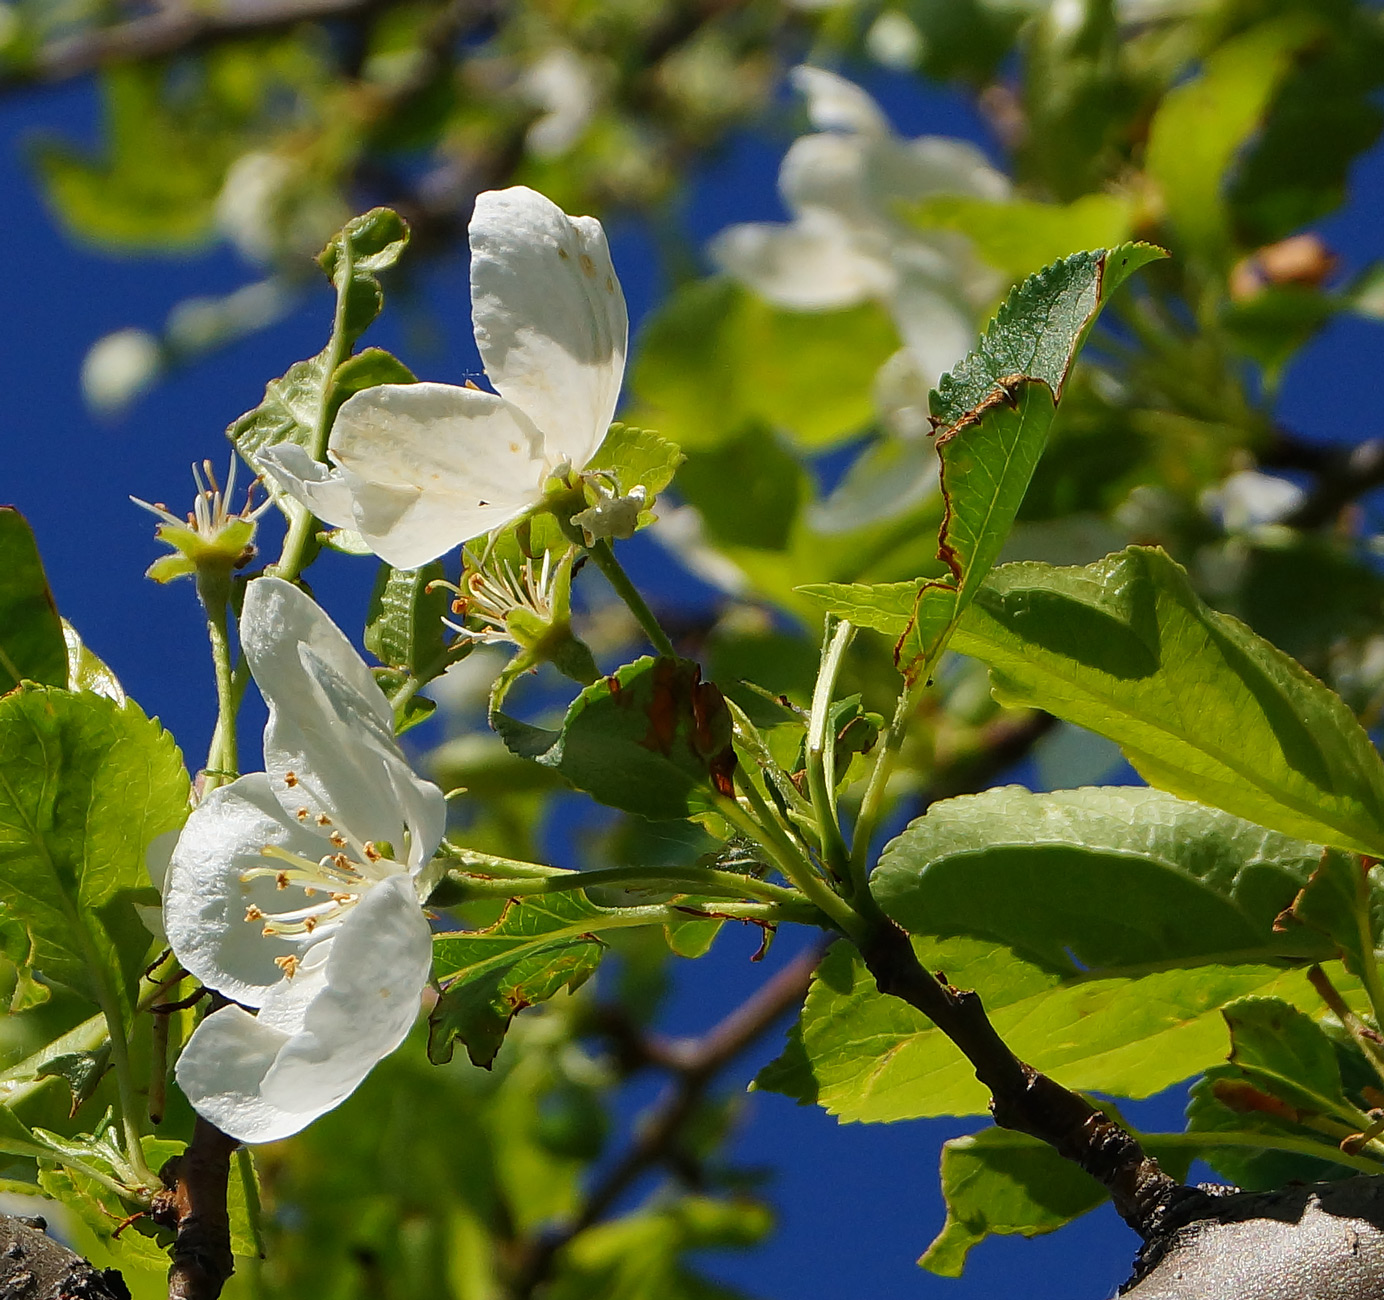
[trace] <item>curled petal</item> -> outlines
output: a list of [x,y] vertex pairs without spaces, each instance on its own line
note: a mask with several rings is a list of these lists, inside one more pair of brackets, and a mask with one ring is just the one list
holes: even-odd
[[356,528],[355,511],[351,491],[341,474],[314,460],[303,447],[290,443],[282,443],[263,449],[256,456],[256,462],[276,484],[307,507],[317,517],[336,527]]
[[565,461],[583,468],[606,434],[618,400],[626,356],[628,325],[626,306],[600,222],[588,217],[569,217],[547,198],[523,186],[480,194],[470,226],[471,285],[475,334],[488,375],[500,395],[525,413],[541,433],[549,464]]
[[356,394],[341,407],[328,446],[353,496],[353,525],[377,554],[396,567],[418,567],[465,541],[505,524],[539,497],[548,467],[541,435],[526,414],[495,394],[451,385],[424,383],[409,385],[381,385]]
[[790,146],[780,167],[778,188],[789,211],[800,217],[816,209],[824,209],[838,217],[852,238],[881,225],[881,214],[870,191],[870,172],[875,143],[867,138],[822,133],[799,137]]

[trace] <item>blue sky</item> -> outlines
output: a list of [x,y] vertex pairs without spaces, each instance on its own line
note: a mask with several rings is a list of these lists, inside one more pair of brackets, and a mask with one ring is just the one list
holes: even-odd
[[[96,419],[84,409],[76,382],[82,357],[96,337],[131,324],[159,330],[169,309],[190,294],[229,292],[255,274],[223,247],[180,258],[115,257],[73,244],[56,228],[25,168],[26,145],[40,129],[89,138],[96,109],[89,84],[18,95],[0,103],[0,190],[7,198],[6,308],[0,319],[0,375],[7,398],[0,420],[0,502],[18,505],[35,527],[60,607],[148,712],[162,716],[196,767],[205,751],[213,717],[205,635],[189,583],[160,588],[141,576],[156,554],[151,517],[129,504],[129,493],[184,509],[192,490],[188,464],[206,457],[225,464],[224,426],[259,401],[265,382],[322,345],[331,309],[325,287],[285,321],[176,374],[116,422]],[[933,1278],[912,1264],[943,1219],[935,1169],[941,1140],[977,1126],[963,1121],[843,1128],[822,1113],[773,1096],[753,1095],[737,1150],[741,1159],[780,1171],[768,1194],[780,1211],[782,1232],[755,1255],[715,1258],[709,1267],[753,1294],[807,1300],[861,1296],[979,1298],[1021,1290],[1030,1297],[1104,1296],[1122,1279],[1137,1243],[1107,1208],[1053,1238],[986,1242],[960,1283]],[[1306,349],[1287,376],[1279,408],[1285,422],[1312,438],[1344,442],[1381,434],[1384,386],[1379,325],[1342,320]],[[785,142],[741,137],[692,182],[687,212],[690,229],[701,239],[728,222],[783,216],[772,182]],[[458,257],[432,268],[424,291],[438,330],[436,349],[423,351],[397,316],[387,314],[369,341],[397,350],[423,377],[457,382],[479,366],[470,339],[465,261]],[[711,959],[682,965],[666,1023],[671,1032],[692,1033],[709,1026],[769,971],[747,966],[756,939],[736,933],[724,935]],[[1384,254],[1384,149],[1362,160],[1351,205],[1321,228],[1353,271]],[[980,120],[960,98],[943,92],[920,95],[911,80],[877,75],[870,82],[904,133],[961,133],[989,145]],[[614,256],[636,319],[655,303],[660,289],[647,240],[635,226],[612,225]],[[351,561],[329,556],[313,577],[325,601],[346,627],[359,627],[368,585]],[[654,548],[634,546],[634,567],[658,598],[674,600],[682,581]],[[1180,1127],[1181,1095],[1168,1095],[1129,1109],[1145,1127]],[[744,1080],[776,1051],[768,1043],[735,1074]],[[767,965],[785,960],[795,944],[785,935]]]

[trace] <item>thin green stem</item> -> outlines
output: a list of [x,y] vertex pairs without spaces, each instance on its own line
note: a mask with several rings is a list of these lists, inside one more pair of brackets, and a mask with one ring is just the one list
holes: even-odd
[[660,655],[676,658],[676,650],[649,607],[620,564],[607,540],[602,539],[595,542],[588,551],[594,562],[635,617],[650,642]]
[[712,893],[738,899],[751,898],[782,905],[796,906],[804,903],[803,896],[796,891],[748,876],[712,868],[690,867],[619,867],[519,879],[488,880],[471,875],[451,874],[450,878],[464,886],[474,897],[520,897],[599,887],[689,887],[696,892]]
[[[828,634],[825,638],[807,727],[806,774],[818,830],[818,839],[823,859],[829,871],[840,881],[848,880],[850,857],[840,826],[835,797],[835,739],[830,726],[831,705],[845,654],[854,636],[855,628],[848,620],[839,620],[833,632],[828,622]],[[863,878],[851,882],[852,894],[864,886]]]
[[208,630],[214,669],[218,709],[218,715],[205,766],[204,789],[205,794],[238,776],[237,712],[240,692],[236,689],[235,674],[228,634],[227,610],[223,601],[218,608],[208,608]]
[[[322,381],[315,413],[309,453],[315,461],[324,462],[332,423],[332,407],[335,372],[349,353],[345,327],[348,290],[353,277],[353,251],[350,239],[341,239],[335,275],[337,293],[332,332],[323,356]],[[296,581],[306,563],[310,545],[316,533],[317,520],[310,510],[294,499],[280,499],[290,521],[279,558],[269,571],[287,581]]]
[[1222,1146],[1277,1150],[1310,1156],[1373,1174],[1380,1173],[1381,1164],[1379,1160],[1344,1152],[1336,1146],[1290,1135],[1231,1130],[1227,1131],[1194,1131],[1181,1133],[1135,1134],[1142,1145],[1151,1143],[1157,1146],[1185,1146],[1195,1148]]
[[916,705],[917,686],[905,685],[900,694],[892,720],[878,740],[876,758],[855,824],[851,850],[850,873],[858,891],[867,878],[871,843],[883,815],[887,786],[901,751],[909,719]]
[[718,801],[717,808],[732,824],[764,847],[782,874],[827,917],[845,933],[853,937],[863,937],[865,924],[850,905],[830,888],[809,860],[780,827],[773,813],[748,775],[737,770],[737,787],[750,808],[742,807],[738,800],[726,797]]
[[462,868],[473,869],[479,873],[494,878],[524,879],[543,876],[564,876],[578,874],[566,869],[520,860],[503,857],[456,845],[444,839],[443,848]]
[[1360,870],[1358,877],[1355,902],[1355,913],[1360,942],[1361,958],[1360,978],[1369,999],[1377,1030],[1384,1031],[1384,987],[1375,950],[1369,892],[1368,871]]

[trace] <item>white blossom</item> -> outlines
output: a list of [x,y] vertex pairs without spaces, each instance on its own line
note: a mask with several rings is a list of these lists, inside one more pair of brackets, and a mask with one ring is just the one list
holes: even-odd
[[282,444],[259,453],[260,463],[280,485],[329,523],[358,532],[374,552],[397,567],[418,567],[473,537],[502,527],[540,500],[549,477],[563,467],[582,469],[602,442],[614,412],[623,377],[628,329],[626,308],[601,225],[592,217],[568,217],[551,201],[524,186],[480,194],[470,226],[472,311],[477,344],[495,393],[434,382],[375,386],[351,397],[337,415],[328,443],[333,469],[315,462],[296,444]]
[[267,1142],[293,1134],[350,1095],[377,1061],[400,1045],[415,1020],[431,968],[431,934],[419,900],[419,877],[442,839],[446,803],[437,787],[413,775],[392,734],[392,709],[360,657],[326,615],[301,590],[267,576],[248,585],[241,627],[242,647],[270,711],[263,744],[265,769],[213,791],[190,815],[171,857],[165,885],[164,923],[174,953],[189,972],[233,1002],[203,1019],[178,1059],[177,1080],[196,1111],[241,1142]]
[[769,302],[793,310],[840,310],[876,298],[887,305],[928,388],[975,342],[975,315],[994,293],[998,284],[974,257],[964,236],[952,231],[918,229],[905,221],[899,209],[908,203],[948,194],[1002,201],[1009,192],[1008,182],[973,144],[935,135],[905,141],[894,134],[878,104],[858,86],[826,70],[800,65],[791,77],[806,98],[809,118],[815,130],[792,143],[779,171],[779,189],[794,220],[789,223],[752,223],[729,227],[712,242],[712,260]]

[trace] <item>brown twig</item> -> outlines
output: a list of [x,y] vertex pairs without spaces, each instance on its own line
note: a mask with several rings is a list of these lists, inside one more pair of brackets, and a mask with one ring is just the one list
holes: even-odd
[[97,1269],[79,1255],[45,1234],[46,1223],[41,1219],[0,1216],[0,1296],[17,1300],[130,1300],[130,1293],[119,1271]]
[[91,29],[45,45],[26,63],[0,77],[0,91],[16,90],[32,84],[50,84],[70,80],[109,66],[154,59],[189,52],[221,40],[241,39],[286,29],[304,22],[363,17],[401,0],[280,0],[276,3],[235,4],[230,2],[213,7],[193,4],[166,4],[149,14],[117,24]]
[[997,1125],[1041,1139],[1104,1185],[1121,1217],[1146,1240],[1155,1235],[1169,1212],[1204,1194],[1171,1179],[1142,1149],[1134,1137],[1088,1102],[1016,1057],[992,1025],[976,992],[956,989],[920,965],[906,933],[886,920],[879,921],[860,951],[881,992],[897,997],[924,1013],[965,1055],[992,1096],[991,1110]]
[[577,1214],[557,1231],[526,1243],[514,1268],[508,1293],[512,1300],[526,1300],[549,1275],[558,1253],[576,1236],[602,1219],[624,1192],[648,1170],[660,1164],[686,1166],[679,1146],[682,1134],[716,1075],[802,1000],[822,954],[815,946],[799,955],[704,1036],[688,1041],[656,1042],[647,1049],[645,1059],[667,1067],[675,1074],[671,1087],[623,1156],[592,1188]]
[[188,1148],[160,1171],[166,1188],[155,1196],[150,1214],[156,1223],[176,1229],[176,1239],[170,1250],[171,1263],[168,1280],[168,1300],[216,1300],[234,1271],[227,1200],[231,1157],[239,1143],[199,1116]]

